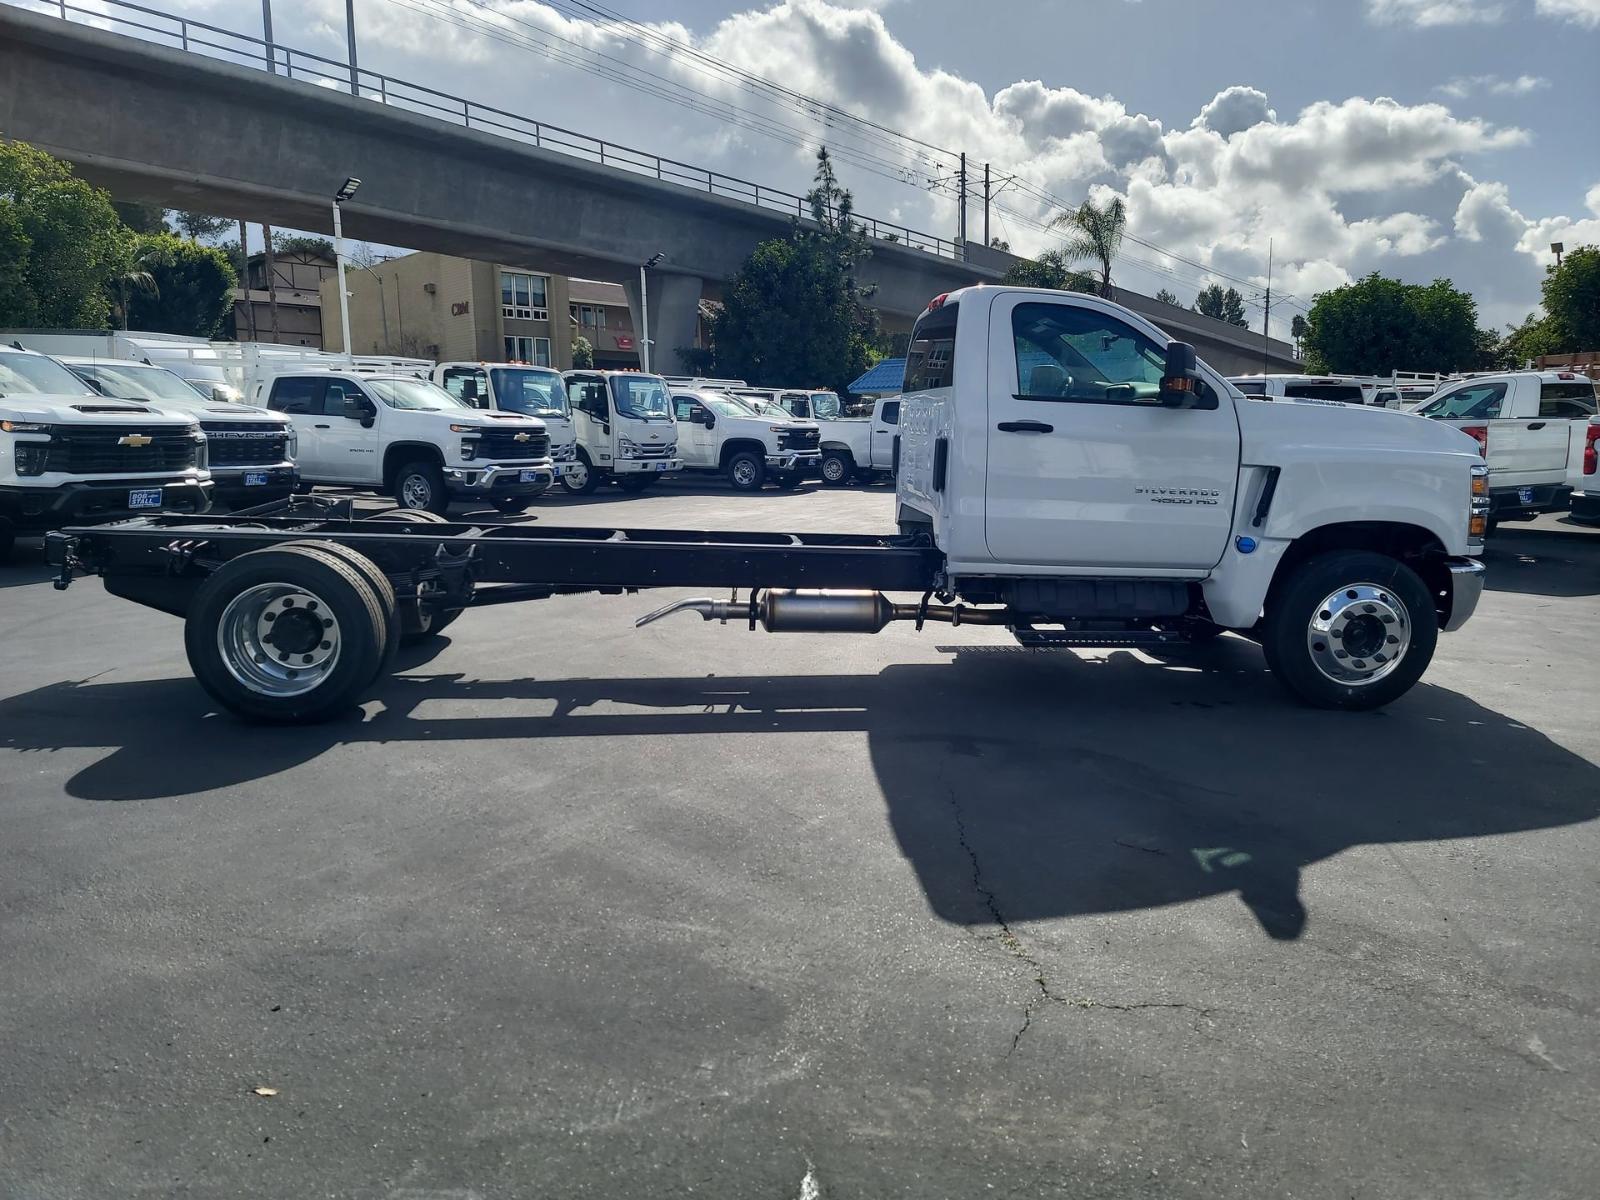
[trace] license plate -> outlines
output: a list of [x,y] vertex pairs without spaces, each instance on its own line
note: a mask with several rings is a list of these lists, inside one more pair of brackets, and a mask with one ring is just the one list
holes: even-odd
[[520,482],[525,483],[534,483],[539,481],[540,473],[534,470],[524,470],[520,472]]
[[1518,489],[1518,499],[1521,504],[1528,505],[1534,503],[1534,489],[1531,487],[1522,487]]
[[261,473],[246,473],[244,477],[244,486],[266,486],[269,480],[268,473]]
[[148,490],[134,490],[129,492],[128,509],[159,509],[162,505],[162,489],[150,489]]
[[654,465],[654,470],[661,472],[668,471],[670,463],[666,462],[659,462]]

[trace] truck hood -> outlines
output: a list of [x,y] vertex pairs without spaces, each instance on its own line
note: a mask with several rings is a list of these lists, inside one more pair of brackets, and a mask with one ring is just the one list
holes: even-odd
[[534,431],[548,430],[547,424],[541,419],[497,410],[474,410],[460,415],[442,411],[432,414],[447,418],[451,424],[471,426],[486,430],[507,428]]
[[195,416],[160,409],[149,405],[90,396],[28,394],[24,395],[0,396],[0,419],[61,425],[102,425],[126,422],[144,425],[163,425],[186,426],[195,424]]
[[1289,446],[1318,445],[1347,448],[1362,447],[1388,451],[1399,450],[1480,457],[1477,443],[1472,437],[1444,424],[1401,411],[1378,408],[1307,401],[1277,399],[1270,401],[1248,399],[1237,403],[1245,463],[1270,464],[1277,460],[1276,452]]

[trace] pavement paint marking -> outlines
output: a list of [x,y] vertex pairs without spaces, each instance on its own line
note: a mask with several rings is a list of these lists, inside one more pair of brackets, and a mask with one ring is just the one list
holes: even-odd
[[1526,1046],[1529,1052],[1552,1069],[1564,1073],[1566,1069],[1558,1064],[1547,1054],[1545,1045],[1539,1035],[1531,1035],[1527,1041]]
[[821,1195],[820,1186],[814,1167],[808,1163],[807,1170],[801,1181],[798,1200],[820,1200]]
[[1214,872],[1213,861],[1223,868],[1231,868],[1245,865],[1252,861],[1252,856],[1247,853],[1223,846],[1215,848],[1192,848],[1191,852],[1200,868],[1209,874]]

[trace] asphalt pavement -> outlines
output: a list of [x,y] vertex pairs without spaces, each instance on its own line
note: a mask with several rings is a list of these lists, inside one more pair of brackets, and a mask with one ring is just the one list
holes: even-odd
[[[1296,707],[1266,675],[1258,648],[1235,637],[1178,653],[1021,651],[990,628],[891,629],[877,636],[774,636],[681,616],[635,631],[633,618],[679,593],[572,598],[470,611],[347,719],[309,729],[252,728],[216,711],[187,672],[178,621],[107,596],[93,579],[55,593],[33,547],[0,573],[0,1197],[735,1198],[1029,1197],[1593,1197],[1600,1174],[1600,650],[1600,534],[1549,519],[1494,535],[1485,601],[1409,696],[1377,714],[1330,714]],[[669,485],[647,496],[543,500],[529,515],[546,523],[858,531],[890,528],[893,498],[885,489],[759,494]]]

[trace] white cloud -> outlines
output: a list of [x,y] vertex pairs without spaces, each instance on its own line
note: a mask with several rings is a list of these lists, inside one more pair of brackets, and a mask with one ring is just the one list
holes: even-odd
[[1537,0],[1537,10],[1541,15],[1573,22],[1591,29],[1600,28],[1600,0]]
[[1506,79],[1490,73],[1470,76],[1457,77],[1444,84],[1439,85],[1433,90],[1455,99],[1464,99],[1471,95],[1480,93],[1498,96],[1521,97],[1549,87],[1551,82],[1543,77],[1523,74],[1513,79]]
[[1266,95],[1255,88],[1237,85],[1221,91],[1203,107],[1193,123],[1194,127],[1207,129],[1225,138],[1259,124],[1275,122],[1277,113],[1269,106]]
[[1491,237],[1501,239],[1532,259],[1541,268],[1554,262],[1555,256],[1550,247],[1551,242],[1562,242],[1568,250],[1579,245],[1600,245],[1600,182],[1590,188],[1584,201],[1592,216],[1576,218],[1561,216],[1533,219],[1525,216],[1512,205],[1506,185],[1495,182],[1472,182],[1456,211],[1455,225],[1458,235],[1474,243]]
[[[1381,24],[1404,24],[1419,28],[1476,23],[1498,22],[1504,15],[1504,5],[1490,0],[1366,0],[1366,10],[1370,19]],[[1547,0],[1552,3],[1583,3],[1587,0]]]

